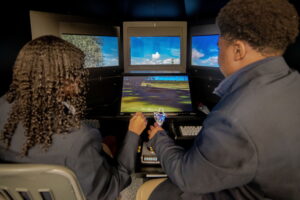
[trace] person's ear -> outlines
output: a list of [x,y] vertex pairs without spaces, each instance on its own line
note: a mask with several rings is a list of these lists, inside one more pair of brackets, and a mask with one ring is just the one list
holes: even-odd
[[234,61],[239,61],[244,59],[247,53],[246,46],[244,42],[240,40],[236,40],[235,42],[234,40],[233,49],[234,57]]

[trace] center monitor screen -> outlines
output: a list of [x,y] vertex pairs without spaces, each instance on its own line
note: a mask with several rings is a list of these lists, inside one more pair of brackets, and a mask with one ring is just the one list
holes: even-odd
[[130,37],[130,64],[133,65],[169,65],[180,64],[180,37],[174,36],[165,36],[161,37]]
[[146,112],[153,112],[162,110],[168,113],[192,112],[192,106],[190,94],[190,90],[188,76],[184,75],[165,75],[153,76],[147,75],[149,76],[124,76],[123,80],[123,84],[121,106],[121,113]]

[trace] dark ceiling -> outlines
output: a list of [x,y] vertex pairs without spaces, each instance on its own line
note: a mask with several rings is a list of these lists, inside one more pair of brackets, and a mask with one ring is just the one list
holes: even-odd
[[229,0],[49,0],[43,1],[37,0],[21,1],[11,0],[8,10],[3,10],[9,12],[14,9],[23,10],[33,10],[51,12],[83,16],[87,16],[99,18],[105,17],[106,20],[119,22],[133,20],[186,20],[186,21],[204,17],[214,17],[222,6],[223,7]]
[[[101,20],[114,23],[120,23],[124,21],[159,20],[178,20],[187,21],[193,24],[204,23],[206,19],[214,20],[214,19],[219,11],[229,0],[46,0],[42,1],[38,0],[30,0],[26,1],[22,0],[11,0],[3,5],[0,14],[11,19],[27,15],[29,10],[50,12],[73,15],[91,17],[95,18],[100,21]],[[299,11],[299,0],[290,0],[297,8]]]
[[[173,19],[178,20],[188,20],[195,17],[214,17],[218,12],[229,0],[49,0],[45,1],[35,0],[30,0],[28,1],[23,1],[24,7],[34,10],[53,12],[98,17],[109,17],[113,19],[121,21],[128,20],[139,20],[143,19],[156,20],[166,19],[171,20]],[[299,0],[289,0],[294,4],[299,4]]]

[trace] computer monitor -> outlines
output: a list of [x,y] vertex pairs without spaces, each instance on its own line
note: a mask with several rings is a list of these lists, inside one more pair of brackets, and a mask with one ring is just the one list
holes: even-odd
[[96,68],[88,71],[103,71],[104,68],[109,70],[110,67],[113,70],[120,69],[119,58],[119,47],[120,27],[109,24],[100,23],[99,19],[77,16],[57,14],[58,13],[52,13],[36,11],[30,11],[30,21],[32,37],[34,39],[43,35],[54,35],[62,38],[72,43],[79,48],[86,54],[85,67],[90,68]]
[[192,36],[192,43],[191,41],[192,51],[191,62],[192,66],[207,67],[212,67],[216,68],[219,67],[218,60],[218,55],[219,51],[217,43],[218,43],[219,35],[215,34],[211,35],[196,35]]
[[92,35],[72,34],[68,34],[64,33],[61,36],[64,40],[68,41],[73,44],[79,48],[84,52],[85,56],[85,67],[88,68],[96,67],[100,67],[119,66],[118,43],[118,37],[114,36],[106,36]]
[[167,113],[172,114],[177,114],[192,113],[192,105],[190,93],[189,80],[187,75],[139,75],[137,76],[124,76],[123,79],[122,97],[121,102],[121,108],[120,110],[121,114],[140,112],[148,113],[152,113],[156,111],[163,110]]
[[[216,24],[208,24],[204,25],[191,26],[189,34],[189,44],[188,53],[189,57],[188,62],[188,68],[189,74],[192,79],[191,82],[194,83],[200,79],[202,80],[209,81],[209,84],[207,84],[207,87],[211,87],[211,84],[215,85],[225,78],[224,77],[221,72],[220,68],[218,64],[218,59],[219,49],[217,44],[220,36],[219,30]],[[194,86],[198,87],[198,84],[193,84],[192,88]]]
[[123,44],[124,66],[125,73],[186,73],[186,55],[187,33],[187,23],[182,21],[141,21],[137,22],[123,22]]

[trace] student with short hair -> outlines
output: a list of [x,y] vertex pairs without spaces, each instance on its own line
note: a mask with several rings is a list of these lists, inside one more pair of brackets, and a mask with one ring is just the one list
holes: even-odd
[[153,147],[164,170],[169,178],[157,186],[150,196],[151,200],[177,199],[230,200],[236,199],[241,200],[273,199],[280,200],[298,200],[300,196],[300,178],[299,174],[300,164],[300,133],[299,129],[300,119],[300,74],[289,67],[282,56],[288,45],[294,42],[299,32],[299,18],[295,8],[286,0],[230,0],[220,12],[217,18],[217,24],[220,30],[219,47],[219,64],[221,70],[226,77],[216,89],[215,93],[221,97],[220,101],[212,110],[203,123],[203,127],[190,149],[186,150],[175,144],[162,128],[156,125],[152,126],[148,132],[150,141],[149,145]]

